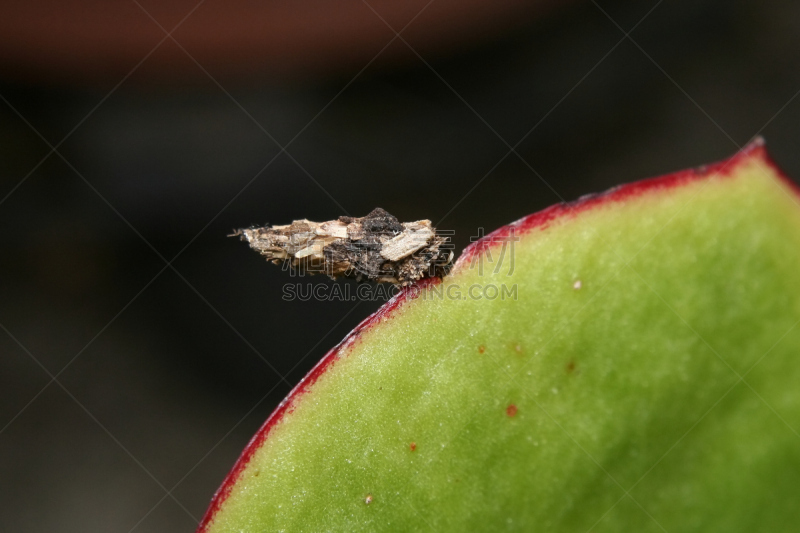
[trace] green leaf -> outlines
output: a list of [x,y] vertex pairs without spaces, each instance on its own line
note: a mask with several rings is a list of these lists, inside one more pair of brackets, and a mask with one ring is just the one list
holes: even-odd
[[335,348],[276,411],[252,441],[212,503],[201,529],[208,532],[273,531],[705,531],[794,531],[800,523],[800,216],[798,196],[769,161],[761,144],[755,144],[729,161],[707,168],[628,185],[576,203],[556,206],[507,226],[468,249],[445,280],[402,293]]

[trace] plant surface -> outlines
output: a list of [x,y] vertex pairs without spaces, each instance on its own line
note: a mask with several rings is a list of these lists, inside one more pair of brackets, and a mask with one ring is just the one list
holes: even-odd
[[[771,163],[758,142],[724,163],[620,187],[604,194],[553,207],[501,229],[466,250],[449,276],[402,292],[331,351],[280,406],[252,440],[213,501],[200,530],[211,533],[250,531],[705,531],[795,531],[800,518],[800,306],[800,198]],[[491,284],[508,293],[491,299]]]

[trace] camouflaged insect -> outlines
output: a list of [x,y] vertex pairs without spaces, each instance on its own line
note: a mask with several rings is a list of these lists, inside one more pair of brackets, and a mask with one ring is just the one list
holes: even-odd
[[450,270],[453,257],[452,244],[426,220],[403,223],[380,207],[361,218],[342,216],[335,220],[319,223],[306,220],[295,220],[289,225],[268,226],[237,230],[232,236],[239,236],[274,264],[285,264],[301,273],[326,274],[334,279],[344,277],[364,281],[385,282],[405,286],[425,277],[442,277]]

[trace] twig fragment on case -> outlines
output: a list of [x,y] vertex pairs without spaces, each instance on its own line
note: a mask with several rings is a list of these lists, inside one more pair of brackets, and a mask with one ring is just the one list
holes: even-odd
[[274,264],[284,263],[301,273],[329,275],[333,279],[345,277],[363,281],[385,282],[405,286],[425,277],[443,277],[449,270],[453,259],[452,244],[434,228],[429,220],[403,223],[381,208],[376,208],[366,216],[359,218],[343,216],[335,220],[318,223],[304,219],[292,221],[292,224],[239,229],[231,236],[239,236]]

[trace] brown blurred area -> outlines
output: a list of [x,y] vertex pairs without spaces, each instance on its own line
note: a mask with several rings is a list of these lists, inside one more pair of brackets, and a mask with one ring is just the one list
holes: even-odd
[[557,2],[413,1],[291,2],[85,1],[5,3],[0,7],[0,497],[0,532],[192,531],[234,459],[270,412],[318,359],[381,302],[282,301],[282,284],[292,280],[227,234],[238,226],[365,214],[378,205],[404,220],[431,219],[439,228],[453,230],[458,251],[474,236],[553,204],[629,181],[725,158],[760,133],[776,160],[796,180],[800,175],[800,43],[800,5],[787,0],[735,3],[718,0]]
[[[516,0],[413,0],[407,1],[387,0],[336,2],[321,0],[284,1],[212,0],[192,0],[107,2],[100,0],[79,0],[67,2],[41,0],[8,5],[0,22],[0,69],[16,79],[83,84],[117,81],[146,56],[146,70],[151,79],[183,84],[205,77],[202,71],[186,61],[187,53],[207,70],[253,82],[317,79],[330,74],[345,74],[368,63],[393,38],[393,29],[399,31],[407,26],[403,38],[415,40],[415,50],[435,58],[466,48],[472,48],[525,25],[563,2],[551,0],[524,1]],[[401,63],[405,55],[394,49],[380,55],[378,64]],[[168,32],[175,39],[164,44]]]

